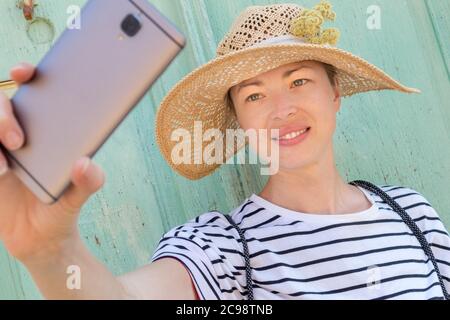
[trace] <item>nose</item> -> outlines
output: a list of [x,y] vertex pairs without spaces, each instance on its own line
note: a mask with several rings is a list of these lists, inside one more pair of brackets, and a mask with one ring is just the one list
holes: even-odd
[[281,94],[273,100],[273,108],[271,116],[272,120],[280,120],[282,121],[287,119],[292,116],[293,116],[297,113],[298,109],[296,102],[286,94]]

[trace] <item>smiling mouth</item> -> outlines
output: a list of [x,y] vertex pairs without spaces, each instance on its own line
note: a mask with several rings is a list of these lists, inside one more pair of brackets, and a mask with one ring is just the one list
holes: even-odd
[[291,132],[278,138],[272,138],[272,140],[277,141],[288,141],[294,139],[310,130],[312,128],[310,127],[309,127],[302,130]]

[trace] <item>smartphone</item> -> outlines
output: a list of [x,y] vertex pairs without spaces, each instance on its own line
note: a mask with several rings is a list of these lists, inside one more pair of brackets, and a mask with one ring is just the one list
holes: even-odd
[[93,157],[108,138],[148,90],[155,81],[185,46],[185,37],[174,25],[146,0],[89,0],[80,12],[80,29],[66,29],[53,46],[36,67],[36,74],[29,83],[21,85],[11,100],[16,116],[24,131],[26,141],[24,147],[17,151],[7,151],[2,145],[11,169],[26,186],[44,203],[51,204],[58,200],[70,183],[71,170],[76,160],[83,156]]

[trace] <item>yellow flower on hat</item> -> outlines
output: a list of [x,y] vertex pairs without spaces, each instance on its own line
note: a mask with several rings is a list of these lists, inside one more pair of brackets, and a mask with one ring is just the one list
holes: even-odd
[[322,1],[314,7],[315,10],[320,12],[323,17],[328,20],[334,21],[336,16],[336,15],[332,10],[332,5],[327,1]]
[[327,43],[331,45],[336,45],[337,41],[339,37],[339,31],[335,28],[330,28],[321,31],[320,34],[309,39],[309,42],[315,44],[322,44]]
[[291,33],[296,36],[306,38],[311,38],[315,36],[320,33],[322,24],[324,19],[320,12],[315,10],[304,10],[301,14],[299,18],[294,21],[293,22],[291,30]]
[[332,10],[332,7],[329,1],[322,0],[322,1],[311,9],[304,9],[297,18],[293,20],[290,31],[292,35],[303,38],[306,42],[316,44],[327,44],[336,45],[340,36],[339,30],[335,28],[331,28],[322,30],[322,25],[325,20],[335,21],[336,15]]

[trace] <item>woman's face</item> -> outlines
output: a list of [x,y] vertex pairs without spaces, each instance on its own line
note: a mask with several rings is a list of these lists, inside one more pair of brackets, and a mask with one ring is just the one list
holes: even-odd
[[[236,110],[237,119],[242,129],[268,129],[267,139],[257,142],[265,144],[268,150],[273,150],[270,145],[276,143],[279,147],[279,170],[286,170],[296,169],[318,162],[329,153],[332,148],[333,135],[336,127],[336,114],[340,107],[340,98],[337,85],[335,88],[331,84],[323,64],[315,61],[303,61],[297,63],[287,64],[242,82],[231,88],[230,94]],[[270,133],[272,129],[279,129],[279,139],[272,139]],[[298,135],[304,128],[309,128],[305,133]],[[259,150],[254,145],[250,142],[252,149]],[[262,156],[261,152],[257,151]]]

